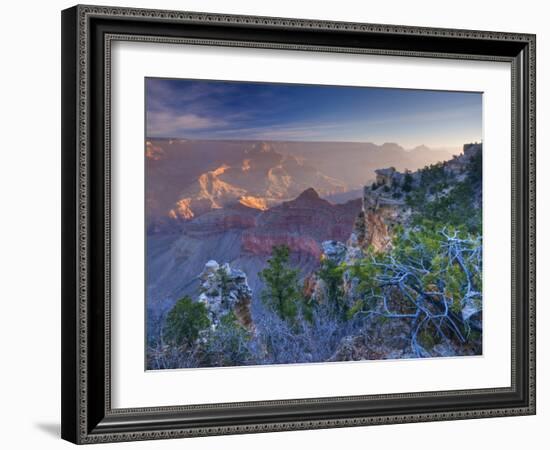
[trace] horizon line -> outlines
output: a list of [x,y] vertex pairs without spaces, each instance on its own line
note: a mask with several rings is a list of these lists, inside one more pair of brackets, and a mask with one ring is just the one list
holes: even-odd
[[[399,143],[394,141],[386,141],[381,144],[376,143],[372,141],[362,141],[330,140],[303,140],[283,139],[279,140],[275,139],[252,139],[248,138],[242,139],[220,138],[193,138],[169,136],[149,136],[145,135],[145,140],[157,139],[166,140],[200,141],[229,142],[276,142],[285,143],[289,142],[296,143],[336,143],[359,144],[370,144],[378,146],[383,146],[387,144],[394,144],[406,149],[406,148],[413,149],[420,147],[425,147],[434,150],[449,149],[456,148],[457,146],[451,145],[445,145],[434,147],[423,143],[410,147],[406,147]],[[483,138],[478,141],[470,141],[459,144],[458,147],[466,145],[479,144],[483,144]]]

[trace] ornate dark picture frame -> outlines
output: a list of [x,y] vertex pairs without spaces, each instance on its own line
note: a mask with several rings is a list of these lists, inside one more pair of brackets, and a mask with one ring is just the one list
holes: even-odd
[[[243,16],[89,6],[76,6],[62,12],[62,412],[62,437],[76,444],[322,428],[535,414],[535,35],[524,34]],[[246,47],[327,52],[337,52],[510,62],[512,69],[512,212],[512,360],[511,387],[503,388],[324,398],[129,409],[111,408],[110,294],[110,44],[117,40]]]

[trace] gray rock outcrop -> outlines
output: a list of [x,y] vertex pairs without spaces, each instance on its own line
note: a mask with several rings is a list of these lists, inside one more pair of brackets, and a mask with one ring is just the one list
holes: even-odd
[[253,325],[250,308],[252,296],[252,291],[248,284],[246,275],[243,271],[231,268],[227,263],[220,266],[216,261],[212,260],[206,263],[203,271],[200,276],[201,283],[199,301],[206,305],[213,327],[217,327],[223,317],[232,312],[234,313],[237,320],[241,325],[249,331],[253,331]]

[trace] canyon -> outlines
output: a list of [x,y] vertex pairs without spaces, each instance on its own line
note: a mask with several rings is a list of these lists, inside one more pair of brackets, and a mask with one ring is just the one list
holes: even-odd
[[146,295],[148,309],[157,314],[164,313],[179,297],[196,292],[200,285],[200,275],[206,262],[214,260],[245,272],[255,301],[263,285],[257,274],[265,267],[274,245],[286,244],[291,251],[292,262],[304,276],[315,269],[323,252],[321,243],[332,240],[346,242],[362,209],[363,186],[376,179],[376,168],[392,165],[398,168],[411,170],[449,157],[449,151],[421,148],[407,151],[396,144],[342,143],[233,141],[195,141],[183,139],[147,139],[145,151],[146,169],[147,278]]

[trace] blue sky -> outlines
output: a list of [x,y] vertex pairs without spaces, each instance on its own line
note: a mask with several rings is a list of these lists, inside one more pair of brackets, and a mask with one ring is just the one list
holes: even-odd
[[345,141],[382,143],[395,142],[408,149],[423,144],[433,148],[458,147],[467,142],[482,140],[482,94],[476,93],[376,88],[193,80],[146,78],[146,128],[148,137],[176,137],[197,139],[272,140],[313,141]]

